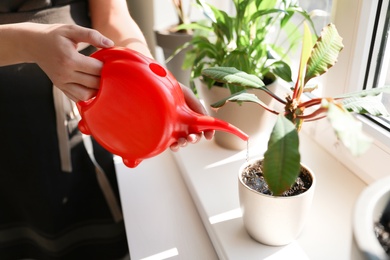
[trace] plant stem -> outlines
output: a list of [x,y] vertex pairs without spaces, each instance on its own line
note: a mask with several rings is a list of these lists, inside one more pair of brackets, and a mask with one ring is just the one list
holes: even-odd
[[319,105],[321,102],[322,98],[314,98],[310,100],[299,104],[298,107],[301,108],[305,108],[310,107],[315,105]]
[[296,117],[300,119],[302,119],[306,121],[312,121],[317,120],[326,116],[322,116],[319,118],[315,117],[321,114],[326,112],[327,110],[327,108],[320,107],[320,108],[316,110],[312,113],[307,115],[297,115]]
[[285,105],[286,104],[287,104],[286,100],[283,99],[278,96],[267,88],[265,87],[261,88],[261,90],[262,90],[276,100],[281,103]]

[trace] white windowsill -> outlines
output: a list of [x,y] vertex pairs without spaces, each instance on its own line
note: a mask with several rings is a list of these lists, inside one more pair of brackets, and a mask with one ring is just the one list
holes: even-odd
[[[176,160],[205,227],[220,259],[285,259],[284,255],[290,255],[289,259],[358,259],[357,250],[353,242],[352,226],[351,221],[354,204],[361,191],[366,187],[365,183],[319,146],[303,132],[301,132],[301,146],[302,162],[315,172],[317,179],[317,184],[313,204],[308,222],[299,238],[290,245],[282,247],[269,247],[256,242],[247,235],[242,222],[240,209],[239,209],[237,172],[240,165],[245,161],[246,151],[237,152],[221,148],[212,141],[203,141],[198,144],[187,147],[174,154]],[[255,148],[250,146],[250,155],[255,157]],[[260,150],[264,150],[263,146]]]
[[[311,139],[303,130],[300,134],[302,162],[313,170],[317,178],[317,183],[314,200],[308,221],[300,237],[289,245],[282,247],[271,247],[260,244],[251,239],[244,229],[239,208],[237,171],[240,165],[245,161],[246,151],[234,151],[221,148],[212,141],[203,140],[199,143],[183,148],[174,154],[168,150],[158,156],[145,160],[135,169],[126,168],[117,156],[116,165],[131,259],[228,259],[232,260],[271,259],[338,259],[342,260],[359,259],[358,252],[353,242],[352,223],[352,214],[354,205],[361,191],[366,187],[365,183]],[[264,144],[257,148],[250,146],[250,157],[255,156],[258,149],[262,152],[266,149]]]
[[124,165],[120,157],[115,157],[115,163],[123,212],[131,259],[139,260],[183,259],[194,260],[201,259],[214,260],[218,259],[205,229],[179,172],[170,151],[167,151],[153,158],[146,160],[134,169],[128,168]]

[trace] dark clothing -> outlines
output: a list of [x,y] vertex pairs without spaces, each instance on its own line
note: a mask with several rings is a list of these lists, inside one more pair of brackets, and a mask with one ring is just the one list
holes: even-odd
[[[52,82],[36,64],[19,64],[0,68],[0,225],[0,259],[116,259],[122,257],[128,252],[126,235],[123,220],[115,222],[98,183],[95,168],[82,142],[76,143],[71,150],[72,172],[62,172],[58,140]],[[0,1],[0,24],[14,22],[31,21],[49,23],[53,22],[72,23],[89,26],[87,7],[87,1],[47,1],[43,0],[13,1]],[[100,165],[104,170],[118,200],[119,194],[112,155],[94,142],[94,154]],[[70,138],[80,134],[76,128],[69,131]],[[66,10],[71,12],[65,15]]]

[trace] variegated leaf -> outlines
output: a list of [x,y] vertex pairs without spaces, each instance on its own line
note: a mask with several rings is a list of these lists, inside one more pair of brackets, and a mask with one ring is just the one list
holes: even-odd
[[306,73],[304,82],[307,83],[311,79],[318,76],[322,75],[324,73],[337,62],[338,54],[343,49],[342,39],[338,33],[336,28],[333,24],[329,24],[328,26],[324,28],[314,47],[313,48],[311,56],[308,61],[306,69]]
[[371,96],[366,96],[368,97],[361,98],[357,97],[353,97],[342,100],[343,107],[349,111],[361,114],[369,114],[375,116],[384,116],[386,117],[390,115],[381,101],[380,98]]
[[361,155],[366,152],[371,144],[371,140],[368,136],[363,133],[361,122],[355,119],[352,114],[347,111],[341,107],[331,102],[328,103],[324,98],[323,106],[328,108],[327,118],[328,118],[334,130],[336,135],[341,142],[348,148],[352,155],[357,156]]

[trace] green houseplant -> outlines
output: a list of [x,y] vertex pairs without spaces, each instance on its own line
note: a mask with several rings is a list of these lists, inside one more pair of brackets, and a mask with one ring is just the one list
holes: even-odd
[[[191,77],[190,86],[206,104],[206,109],[212,103],[228,95],[243,90],[240,86],[226,83],[218,84],[214,80],[201,76],[201,71],[205,68],[217,66],[233,67],[257,76],[268,84],[275,83],[272,87],[276,87],[275,79],[280,78],[286,81],[292,81],[288,55],[293,53],[301,41],[302,35],[300,28],[303,21],[307,21],[314,28],[310,15],[298,5],[296,1],[276,0],[232,0],[230,4],[234,5],[233,16],[203,0],[196,0],[197,4],[207,19],[180,26],[178,28],[195,30],[192,40],[183,45],[182,48],[191,47],[191,50],[187,51],[183,67],[191,70]],[[231,104],[223,111],[216,113],[209,109],[209,114],[232,123],[252,136],[254,142],[256,133],[260,132],[262,121],[267,119],[259,115],[253,122],[244,121],[234,113],[236,104]],[[218,132],[214,139],[216,143],[225,148],[239,150],[246,147],[237,137]],[[263,114],[249,103],[242,106],[250,113]],[[263,95],[257,90],[252,90],[255,95]]]
[[[217,81],[240,86],[244,88],[256,88],[261,90],[283,105],[283,109],[280,111],[268,106],[256,96],[245,91],[234,94],[214,104],[213,108],[219,108],[230,102],[250,102],[261,106],[267,111],[278,115],[270,136],[267,149],[261,162],[260,173],[266,184],[268,197],[277,198],[283,196],[300,198],[312,189],[295,196],[290,196],[289,192],[300,178],[304,167],[301,163],[299,149],[299,132],[304,121],[312,121],[327,117],[339,140],[350,150],[353,155],[359,155],[365,152],[370,144],[370,139],[364,134],[360,123],[353,117],[352,113],[367,114],[374,116],[389,116],[388,112],[376,96],[384,92],[390,93],[390,88],[386,87],[341,95],[336,97],[310,97],[303,94],[313,89],[306,87],[309,81],[325,73],[336,63],[338,55],[343,47],[342,40],[333,24],[329,24],[322,32],[314,45],[313,44],[310,29],[305,25],[302,50],[297,79],[293,88],[286,96],[279,96],[265,87],[263,82],[255,75],[251,75],[231,67],[216,67],[203,70],[203,75]],[[278,245],[287,243],[300,232],[302,224],[296,224],[300,225],[295,234],[291,234],[283,241],[273,241],[264,243]],[[281,208],[287,207],[283,204],[271,218],[279,218]],[[282,200],[278,199],[268,203],[274,206]],[[251,235],[260,241],[264,238],[256,238],[256,232],[248,231]],[[268,227],[262,227],[260,233],[264,236],[264,230]],[[268,209],[264,209],[259,215],[263,214]],[[285,215],[291,217],[290,211]],[[277,231],[273,230],[269,232],[273,234]],[[246,217],[244,211],[244,223]]]
[[[190,22],[190,12],[187,13],[183,4],[183,1],[181,0],[172,0],[172,2],[175,8],[178,19],[178,26],[184,24],[189,24]],[[184,30],[185,33],[192,34],[192,31],[190,30]],[[181,31],[179,30],[178,30],[179,32]],[[176,30],[178,29],[173,29]]]
[[[195,29],[196,33],[191,41],[187,43],[182,47],[192,46],[192,50],[187,52],[185,62],[183,66],[192,70],[192,79],[200,77],[204,68],[216,66],[234,67],[248,73],[256,75],[266,82],[273,81],[275,75],[289,82],[292,81],[290,67],[286,61],[290,52],[300,43],[301,34],[298,28],[303,21],[307,21],[313,26],[309,13],[302,9],[296,1],[276,0],[232,0],[235,14],[231,16],[203,0],[196,0],[198,5],[205,16],[207,20],[201,20],[177,27],[183,29]],[[291,22],[294,14],[300,14],[302,20],[297,23]],[[229,87],[233,94],[241,88],[233,85],[225,84],[225,87]],[[210,88],[215,81],[205,78]]]
[[389,229],[390,199],[390,176],[386,176],[371,183],[365,188],[356,201],[353,214],[352,223],[354,239],[354,243],[359,252],[361,259],[388,259],[390,254],[388,239]]

